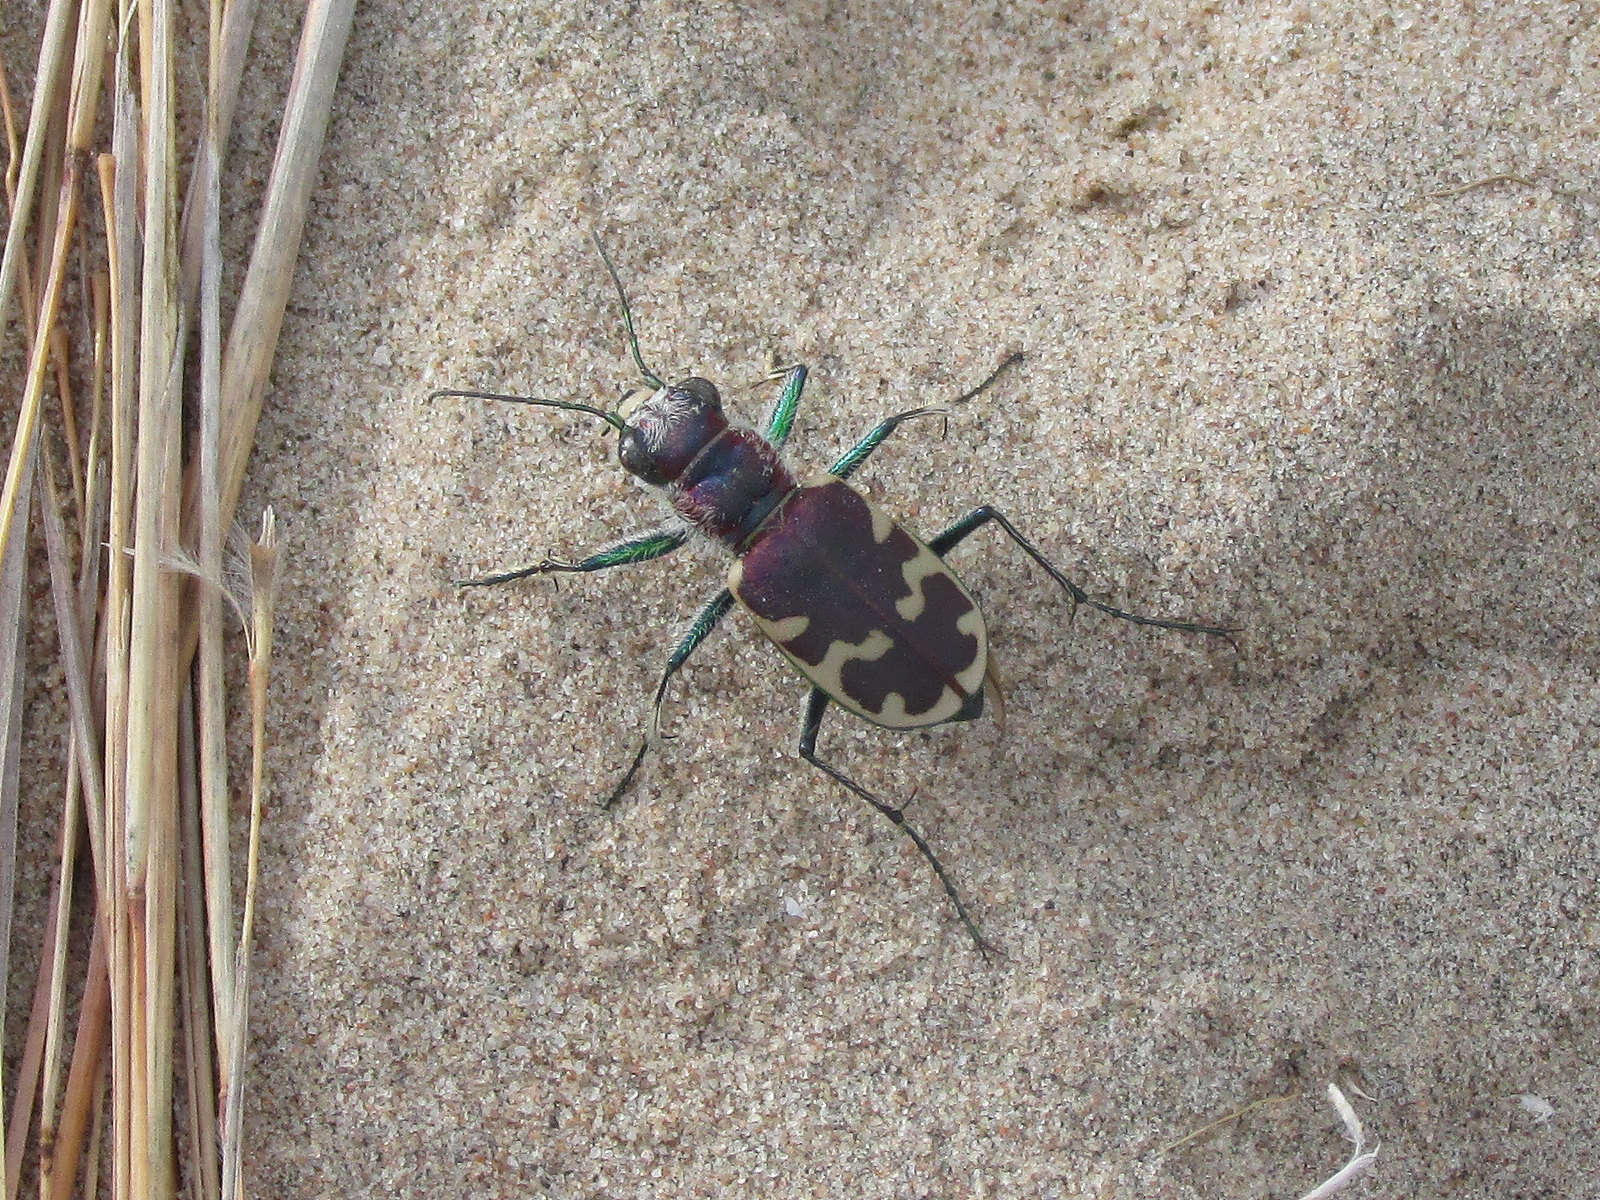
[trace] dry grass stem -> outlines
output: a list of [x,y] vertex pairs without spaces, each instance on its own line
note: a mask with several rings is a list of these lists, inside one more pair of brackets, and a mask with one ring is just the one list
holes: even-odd
[[[76,585],[53,467],[48,457],[44,458],[45,500],[42,511],[60,650],[68,694],[72,736],[68,750],[69,769],[58,839],[60,847],[51,913],[46,935],[35,1005],[13,1118],[12,1140],[7,1160],[7,1196],[14,1196],[21,1165],[19,1136],[25,1136],[27,1117],[33,1104],[22,1095],[22,1087],[42,1071],[39,1099],[40,1143],[45,1149],[40,1166],[41,1180],[48,1184],[61,1080],[61,1051],[66,1002],[66,955],[71,916],[71,883],[74,874],[81,817],[79,793],[100,798],[100,767],[92,713],[92,691],[81,628]],[[39,1062],[29,1065],[38,1030]]]
[[273,641],[273,628],[280,563],[273,510],[269,507],[263,515],[261,534],[251,551],[251,623],[249,639],[249,668],[252,738],[250,820],[244,905],[234,975],[238,982],[226,1040],[232,1057],[226,1076],[229,1082],[224,1107],[222,1196],[229,1200],[242,1194],[242,1143],[244,1094],[244,1055],[247,1042],[250,965],[258,876],[261,817],[265,800],[266,713]]
[[[15,890],[17,842],[16,838],[23,697],[25,677],[25,636],[27,609],[26,574],[26,547],[21,537],[12,540],[0,560],[0,964],[4,964],[0,986],[9,989],[11,974],[10,942]],[[18,508],[25,522],[30,505],[31,470],[19,493]],[[0,1156],[9,1159],[9,1151]]]
[[46,149],[51,100],[56,96],[65,64],[67,49],[73,30],[73,6],[65,0],[53,0],[48,10],[42,38],[28,133],[14,186],[8,179],[10,212],[3,256],[0,260],[0,327],[9,322],[12,295],[21,275],[40,169]]
[[[190,1195],[244,1198],[244,1120],[250,947],[255,923],[277,550],[269,512],[253,560],[249,616],[250,824],[241,916],[235,926],[227,720],[224,551],[285,307],[352,13],[353,0],[311,0],[249,266],[230,322],[222,293],[223,152],[242,81],[256,0],[211,0],[206,12],[209,76],[203,103],[177,86],[177,51],[190,37],[174,0],[51,0],[24,135],[19,134],[9,85],[0,71],[0,105],[6,125],[8,226],[0,278],[0,316],[20,311],[23,371],[13,382],[13,433],[0,498],[0,962],[11,979],[10,927],[15,864],[29,520],[36,506],[48,563],[68,726],[49,925],[36,956],[33,1014],[0,1142],[10,1200],[32,1162],[45,1200],[95,1194],[104,1179],[118,1199],[169,1200],[182,1181]],[[104,230],[80,231],[79,210],[91,173],[98,183]],[[93,895],[73,895],[84,833],[93,862]],[[178,136],[199,136],[189,180],[179,179]],[[73,964],[70,932],[89,920],[88,964]],[[188,379],[197,379],[197,428],[182,429]],[[96,146],[103,92],[109,90],[110,147]],[[185,327],[192,315],[199,325],[198,359],[185,363]],[[183,1074],[185,1129],[174,1130],[174,1083]],[[200,584],[173,572],[189,545]],[[66,281],[76,255],[84,285],[75,296]]]
[[128,1196],[132,1127],[134,1122],[130,998],[131,980],[129,913],[121,898],[128,870],[122,849],[126,823],[129,702],[129,621],[132,585],[131,538],[133,499],[135,428],[134,407],[138,389],[138,205],[139,117],[132,89],[128,46],[124,41],[117,56],[113,101],[113,153],[100,159],[103,200],[106,205],[107,260],[111,283],[111,441],[105,629],[106,651],[106,795],[105,863],[99,896],[108,971],[112,1131],[111,1168],[114,1196]]
[[227,341],[222,368],[223,411],[219,445],[222,519],[230,523],[238,500],[288,296],[310,194],[315,180],[336,80],[353,17],[353,0],[310,0],[277,151],[269,180],[257,237]]
[[180,993],[183,1010],[184,1070],[186,1097],[190,1112],[186,1141],[187,1155],[203,1196],[220,1196],[218,1150],[220,1139],[216,1109],[218,1088],[226,1085],[218,1080],[212,1037],[214,1025],[207,968],[206,868],[201,846],[199,789],[196,735],[196,715],[192,689],[185,689],[180,726],[181,856],[183,909],[179,950]]
[[216,64],[222,56],[218,15],[212,7],[212,85],[196,176],[200,202],[198,271],[200,311],[200,429],[195,452],[198,469],[198,534],[196,556],[201,574],[215,585],[199,589],[195,615],[199,631],[196,679],[199,767],[199,815],[207,906],[209,958],[217,1060],[223,1066],[218,1090],[227,1095],[231,1057],[223,1035],[225,1014],[232,1010],[234,999],[233,899],[225,719],[222,597],[223,526],[220,510],[218,455],[221,419],[221,326],[220,175],[221,141]]
[[60,928],[52,904],[52,913],[46,920],[29,1021],[13,1094],[13,1106],[6,1134],[6,1194],[8,1198],[16,1196],[29,1123],[46,1053],[47,1033],[50,1022],[50,1003],[54,982],[51,969],[57,965],[53,948],[61,942]]
[[[79,1014],[79,1025],[51,1156],[41,1167],[41,1196],[49,1200],[67,1200],[71,1195],[85,1144],[100,1146],[100,1117],[105,1077],[105,1054],[110,1012],[110,988],[103,923],[96,919],[86,975],[86,986]],[[91,1165],[87,1178],[97,1181],[98,1171]]]
[[138,981],[129,991],[139,1086],[131,1092],[138,1138],[130,1145],[130,1186],[137,1195],[166,1200],[174,1193],[171,1159],[172,1060],[175,1008],[176,786],[177,664],[173,620],[178,588],[162,562],[176,539],[180,494],[181,345],[176,282],[176,118],[173,93],[173,5],[159,2],[140,5],[145,144],[137,470],[134,517],[126,840],[122,849],[128,872],[122,899],[130,914],[131,959]]

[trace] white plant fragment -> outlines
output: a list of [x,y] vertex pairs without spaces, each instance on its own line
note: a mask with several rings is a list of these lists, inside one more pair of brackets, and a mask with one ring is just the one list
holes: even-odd
[[1366,1149],[1365,1134],[1360,1120],[1341,1089],[1335,1084],[1329,1083],[1327,1096],[1344,1124],[1346,1135],[1354,1144],[1353,1156],[1342,1168],[1299,1200],[1323,1200],[1341,1191],[1371,1167],[1376,1160],[1379,1146],[1375,1143],[1370,1150]]
[[1529,1093],[1522,1093],[1513,1097],[1518,1103],[1521,1109],[1530,1116],[1534,1125],[1543,1125],[1555,1115],[1555,1109],[1547,1100],[1537,1095]]

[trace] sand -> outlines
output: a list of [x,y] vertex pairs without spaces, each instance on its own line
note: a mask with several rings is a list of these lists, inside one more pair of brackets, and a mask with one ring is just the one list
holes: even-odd
[[[1357,1196],[1600,1196],[1597,850],[1600,704],[1595,464],[1600,444],[1600,104],[1595,10],[1578,5],[1478,6],[1394,18],[1357,5],[775,6],[429,6],[371,2],[360,8],[241,517],[273,504],[287,545],[254,1019],[253,1182],[259,1196],[1296,1197],[1350,1156],[1325,1086],[1340,1081],[1381,1150]],[[626,765],[666,653],[726,567],[709,547],[627,570],[462,593],[454,578],[589,550],[662,514],[615,465],[613,438],[585,417],[426,396],[468,386],[609,404],[636,380],[591,230],[601,231],[631,293],[645,357],[663,375],[707,375],[752,423],[772,399],[769,366],[802,360],[813,370],[788,457],[818,471],[885,414],[957,396],[1016,348],[1026,362],[949,421],[905,427],[858,476],[865,491],[925,535],[982,502],[998,506],[1084,588],[1126,608],[1240,625],[1239,647],[1080,613],[998,534],[978,534],[951,558],[986,610],[1009,718],[900,736],[832,715],[822,748],[925,832],[1004,958],[980,957],[908,839],[796,757],[803,686],[738,612],[678,676],[665,711],[669,740],[613,812],[596,807]],[[246,184],[229,208],[242,254],[285,80],[274,65],[249,81],[234,152]],[[295,30],[272,12],[257,44],[262,63],[287,61]],[[1276,1097],[1191,1143],[1170,1145],[1238,1109]]]

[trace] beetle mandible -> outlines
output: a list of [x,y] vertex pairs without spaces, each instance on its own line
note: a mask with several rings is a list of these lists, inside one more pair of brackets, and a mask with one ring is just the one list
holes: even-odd
[[669,682],[737,601],[810,685],[799,743],[800,756],[878,811],[909,837],[933,870],[967,932],[985,956],[991,950],[937,854],[900,811],[818,756],[816,745],[824,712],[831,702],[881,727],[905,730],[980,717],[986,689],[1003,709],[981,609],[944,557],[976,530],[993,522],[1068,594],[1074,609],[1082,604],[1137,624],[1215,636],[1231,642],[1232,628],[1135,614],[1096,600],[1065,576],[996,508],[979,506],[924,543],[846,482],[899,425],[920,417],[943,414],[983,392],[1024,355],[1012,352],[984,381],[946,405],[915,407],[882,420],[823,474],[797,480],[778,453],[790,434],[807,374],[804,365],[790,368],[760,433],[729,423],[716,386],[697,376],[669,385],[643,362],[624,286],[598,235],[593,238],[619,298],[626,337],[634,364],[653,391],[612,411],[581,403],[454,389],[432,395],[492,399],[589,414],[619,431],[618,459],[625,470],[665,495],[676,513],[670,522],[618,540],[576,561],[548,558],[528,567],[460,581],[463,586],[485,586],[544,574],[592,572],[663,557],[698,533],[720,544],[734,556],[727,583],[704,604],[672,651],[654,693],[649,728],[604,806],[614,805],[634,779],[659,726]]

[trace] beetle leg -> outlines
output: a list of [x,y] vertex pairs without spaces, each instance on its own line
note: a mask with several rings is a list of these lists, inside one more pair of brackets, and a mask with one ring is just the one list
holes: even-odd
[[915,418],[928,415],[945,415],[947,410],[938,406],[924,406],[896,414],[886,419],[876,426],[859,442],[838,459],[830,468],[828,473],[840,479],[847,479],[902,423]]
[[1114,617],[1136,624],[1211,635],[1224,639],[1237,651],[1237,644],[1231,636],[1238,628],[1215,626],[1189,621],[1153,617],[1122,610],[1094,599],[1080,587],[1068,579],[997,510],[986,505],[974,510],[928,541],[929,547],[941,558],[973,532],[992,521],[998,523],[1007,535],[1071,596],[1074,606],[1085,604]]
[[[838,460],[830,469],[829,473],[841,479],[847,479],[904,421],[926,415],[947,415],[947,406],[923,406],[891,416],[879,424]],[[949,403],[952,407],[969,401],[992,385],[1006,369],[1024,357],[1020,351],[1009,356],[979,384]]]
[[765,423],[764,436],[774,447],[782,447],[792,429],[801,394],[807,377],[807,369],[802,363],[791,368],[787,373],[784,384]]
[[649,729],[641,739],[631,762],[621,779],[603,802],[605,809],[613,806],[630,785],[639,770],[646,752],[652,741],[662,736],[660,729],[662,707],[671,679],[732,607],[733,601],[730,591],[724,587],[702,607],[670,655],[654,695]]
[[962,900],[951,878],[925,839],[905,819],[901,810],[888,804],[818,757],[816,753],[816,743],[822,718],[829,702],[829,696],[819,688],[812,688],[808,701],[798,750],[801,757],[869,804],[910,838],[934,871],[967,931],[985,958],[999,949],[984,939]]
[[590,572],[647,561],[667,554],[683,545],[688,539],[690,531],[682,525],[673,523],[621,539],[594,552],[576,563],[548,557],[532,566],[475,578],[456,580],[457,585],[463,587],[487,586],[548,573],[573,573]]

